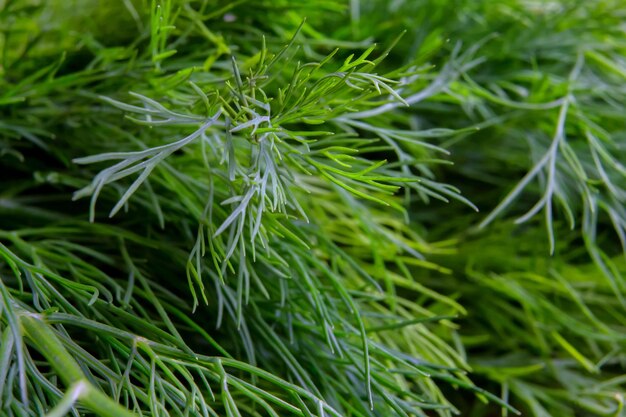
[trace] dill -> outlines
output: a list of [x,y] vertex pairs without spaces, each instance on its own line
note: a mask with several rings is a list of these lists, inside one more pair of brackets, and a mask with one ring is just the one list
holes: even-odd
[[625,161],[626,7],[621,1],[460,1],[130,0],[114,1],[6,0],[0,4],[0,416],[120,416],[277,416],[323,417],[496,415],[561,416],[624,416],[626,322],[626,174]]

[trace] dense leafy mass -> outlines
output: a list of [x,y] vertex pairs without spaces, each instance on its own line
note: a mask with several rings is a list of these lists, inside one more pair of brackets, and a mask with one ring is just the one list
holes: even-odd
[[626,385],[626,166],[626,4],[621,0],[586,1],[384,0],[3,0],[0,11],[0,416],[31,416],[337,416],[623,416]]

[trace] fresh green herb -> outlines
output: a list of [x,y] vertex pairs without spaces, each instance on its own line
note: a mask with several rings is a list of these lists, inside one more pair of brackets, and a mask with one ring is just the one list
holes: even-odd
[[585,1],[383,0],[125,0],[117,1],[5,0],[0,7],[0,415],[11,417],[113,416],[342,417],[397,416],[625,416],[626,366],[626,167],[626,6],[622,0]]

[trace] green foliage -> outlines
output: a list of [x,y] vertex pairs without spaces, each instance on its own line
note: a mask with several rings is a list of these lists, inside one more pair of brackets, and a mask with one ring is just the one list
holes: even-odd
[[5,0],[0,9],[0,415],[13,416],[436,416],[623,416],[626,384],[626,210],[626,118],[626,8],[621,1],[427,1],[163,0],[73,1]]

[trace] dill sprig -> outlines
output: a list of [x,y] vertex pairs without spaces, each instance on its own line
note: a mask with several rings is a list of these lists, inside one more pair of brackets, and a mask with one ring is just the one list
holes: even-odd
[[0,4],[0,398],[0,414],[10,416],[405,416],[500,415],[623,416],[626,233],[624,147],[624,6],[622,2],[438,1],[292,1],[125,0],[120,2],[12,0]]

